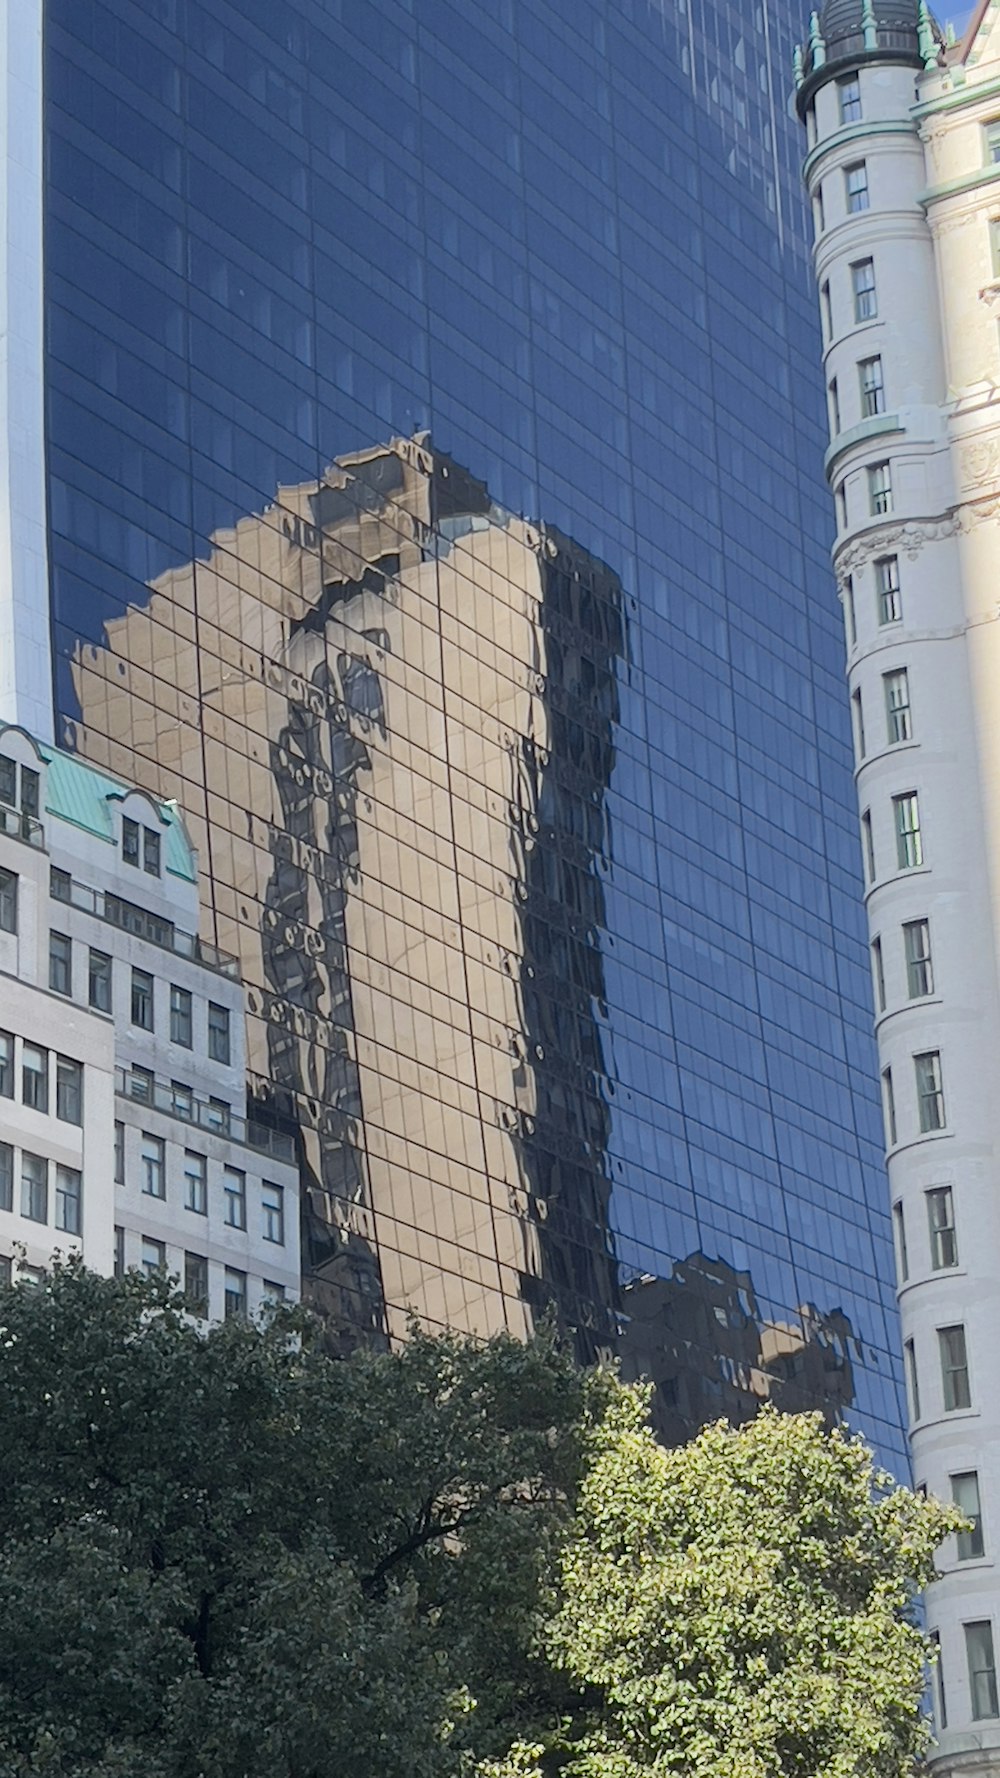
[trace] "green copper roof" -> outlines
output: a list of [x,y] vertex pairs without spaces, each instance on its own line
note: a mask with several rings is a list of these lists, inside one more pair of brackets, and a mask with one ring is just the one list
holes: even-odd
[[[38,750],[47,763],[46,812],[113,844],[115,840],[114,809],[130,788],[107,776],[73,756],[41,744]],[[168,873],[192,882],[196,881],[194,855],[179,812],[175,806],[150,798],[161,816],[165,868]]]

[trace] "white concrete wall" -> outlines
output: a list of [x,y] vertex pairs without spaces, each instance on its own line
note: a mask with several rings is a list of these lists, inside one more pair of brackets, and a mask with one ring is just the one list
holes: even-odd
[[[831,486],[844,491],[834,557],[841,588],[852,593],[857,636],[847,658],[849,692],[861,695],[866,749],[856,768],[860,812],[870,811],[877,868],[865,894],[871,935],[881,940],[887,1002],[875,1021],[881,1067],[892,1073],[898,1135],[888,1154],[889,1194],[905,1220],[908,1269],[899,1291],[903,1338],[914,1343],[921,1411],[910,1423],[915,1480],[947,1499],[956,1473],[977,1470],[985,1524],[985,1557],[959,1563],[954,1539],[940,1556],[941,1579],[927,1592],[928,1623],[940,1634],[948,1713],[935,1755],[943,1770],[1000,1767],[1000,1718],[973,1721],[963,1625],[989,1618],[1000,1660],[1000,1589],[995,1565],[1000,1539],[1000,1099],[994,1077],[1000,1038],[998,939],[1000,868],[1000,634],[1000,541],[995,523],[973,521],[963,507],[969,398],[982,392],[984,353],[991,344],[996,368],[990,431],[1000,370],[996,315],[985,329],[979,292],[990,270],[986,222],[965,241],[955,225],[942,229],[923,201],[936,172],[925,159],[912,67],[861,66],[862,122],[841,128],[833,82],[817,94],[817,143],[805,162],[810,192],[822,183],[825,224],[814,248],[818,281],[830,284],[834,327],[826,352],[827,378],[837,375],[843,433],[828,457]],[[965,1327],[971,1390],[970,1408],[945,1410],[938,1329]],[[914,1056],[940,1051],[946,1111],[944,1130],[920,1132]],[[953,1194],[959,1263],[933,1269],[926,1193],[944,1184]],[[909,999],[901,927],[919,918],[930,921],[934,992]],[[924,858],[920,869],[898,869],[892,798],[910,790],[918,794]],[[858,431],[856,360],[878,351],[883,360],[886,423]],[[882,675],[902,666],[908,674],[913,738],[889,742]],[[857,325],[851,310],[850,264],[865,256],[876,263],[878,319]],[[890,554],[898,559],[902,620],[880,624],[875,563]],[[849,217],[842,199],[844,166],[863,157],[868,167],[870,209]],[[868,508],[866,468],[885,459],[892,465],[893,513],[874,517]],[[936,121],[934,165],[957,179],[961,158]],[[980,134],[961,127],[968,150],[982,158]],[[989,193],[1000,218],[1000,183]],[[994,463],[1000,479],[1000,418]]]

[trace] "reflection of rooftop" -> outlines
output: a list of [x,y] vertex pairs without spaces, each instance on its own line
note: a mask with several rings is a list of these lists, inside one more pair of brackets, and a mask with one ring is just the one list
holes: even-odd
[[274,1160],[293,1164],[295,1159],[294,1143],[291,1136],[246,1119],[234,1113],[225,1101],[203,1098],[181,1084],[159,1080],[143,1068],[118,1068],[115,1072],[116,1093],[132,1102],[162,1112],[183,1122],[270,1156]]
[[175,926],[173,922],[119,896],[82,883],[63,871],[53,870],[52,898],[78,908],[161,948],[237,980],[240,976],[239,962],[236,957]]

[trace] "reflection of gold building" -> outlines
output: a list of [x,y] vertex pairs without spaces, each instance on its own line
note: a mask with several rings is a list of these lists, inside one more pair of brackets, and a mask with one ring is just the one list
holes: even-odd
[[416,442],[398,441],[337,464],[320,485],[283,489],[269,510],[213,537],[210,556],[160,576],[145,600],[107,627],[107,647],[78,649],[74,677],[82,715],[73,740],[87,757],[182,804],[199,847],[212,901],[204,910],[206,936],[239,955],[249,994],[248,1058],[257,1111],[302,1130],[307,1281],[345,1341],[374,1330],[399,1331],[406,1310],[474,1332],[525,1328],[533,1307],[554,1297],[589,1351],[612,1335],[616,1294],[607,1231],[606,1114],[599,1084],[602,902],[598,876],[623,624],[615,577],[570,544],[496,511],[481,485]]

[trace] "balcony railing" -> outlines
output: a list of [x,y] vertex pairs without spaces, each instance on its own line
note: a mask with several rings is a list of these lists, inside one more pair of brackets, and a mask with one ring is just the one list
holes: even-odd
[[37,817],[18,810],[6,804],[0,803],[0,832],[40,849],[44,847],[44,831],[42,823]]
[[132,1102],[172,1116],[185,1124],[228,1139],[280,1162],[295,1164],[295,1147],[293,1138],[285,1132],[276,1131],[238,1115],[223,1101],[202,1097],[180,1084],[163,1081],[140,1069],[119,1067],[115,1069],[116,1092]]
[[173,922],[115,894],[97,889],[71,878],[68,873],[52,869],[52,898],[93,914],[100,919],[177,955],[188,959],[235,980],[240,980],[240,966],[236,957],[175,926]]

